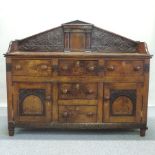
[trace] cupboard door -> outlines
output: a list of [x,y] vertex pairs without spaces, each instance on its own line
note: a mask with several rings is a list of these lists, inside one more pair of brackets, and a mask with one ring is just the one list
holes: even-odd
[[104,89],[104,119],[103,117],[104,122],[140,122],[140,118],[142,105],[142,99],[141,84],[131,83],[115,83],[111,84],[105,84]]
[[50,84],[34,83],[15,83],[14,86],[14,92],[13,97],[14,95],[15,119],[16,121],[31,122],[47,122],[51,121],[52,118],[50,117],[52,116],[51,111],[52,113],[51,106],[51,86]]

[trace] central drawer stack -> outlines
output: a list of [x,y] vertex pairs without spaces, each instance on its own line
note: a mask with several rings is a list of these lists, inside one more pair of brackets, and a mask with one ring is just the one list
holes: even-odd
[[[91,81],[92,78],[92,80],[98,76],[104,75],[103,74],[103,64],[100,63],[98,59],[78,59],[72,58],[74,59],[69,59],[65,58],[67,59],[59,59],[58,62],[58,76],[67,78],[66,82],[59,82],[58,85],[58,105],[59,117],[58,115],[59,122],[64,123],[94,123],[98,122],[97,112],[98,108],[98,83],[96,82],[87,82],[87,80]],[[80,77],[86,79],[80,82]]]

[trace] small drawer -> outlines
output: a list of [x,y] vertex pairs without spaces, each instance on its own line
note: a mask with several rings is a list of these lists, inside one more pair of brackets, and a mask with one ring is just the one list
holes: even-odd
[[51,61],[49,60],[13,60],[12,67],[13,65],[12,72],[13,70],[13,75],[17,75],[32,76],[50,76],[51,74]]
[[97,83],[59,83],[58,88],[59,95],[59,99],[96,99],[97,97]]
[[135,76],[142,75],[143,73],[143,61],[138,61],[122,60],[108,60],[110,61],[106,61],[105,66],[105,75],[110,76],[114,75],[115,76],[120,75],[118,76],[128,75]]
[[95,123],[97,120],[97,107],[95,106],[59,106],[59,122],[64,123]]
[[98,63],[98,60],[79,60],[65,59],[61,59],[60,58],[59,63],[58,75],[67,76],[82,76],[86,75],[90,76],[94,76],[98,75],[99,72],[101,72],[101,68]]

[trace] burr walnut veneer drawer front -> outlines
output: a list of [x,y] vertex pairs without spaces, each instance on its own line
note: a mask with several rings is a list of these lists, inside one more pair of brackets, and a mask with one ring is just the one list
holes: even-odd
[[98,75],[98,73],[103,71],[102,68],[102,66],[99,66],[98,60],[79,60],[65,59],[61,59],[60,58],[58,66],[59,65],[58,75],[67,76],[84,76],[82,75],[94,76]]
[[97,83],[59,83],[58,85],[59,99],[96,99],[97,97],[97,91],[98,93],[97,87]]
[[66,123],[95,123],[97,120],[97,113],[96,115],[97,107],[95,106],[59,106],[59,122]]
[[110,76],[125,75],[138,76],[143,74],[143,61],[138,61],[134,60],[136,61],[124,60],[108,60],[110,61],[106,61],[105,64],[105,75]]
[[13,60],[12,67],[13,75],[18,75],[33,76],[50,76],[51,74],[51,60],[23,60],[15,59],[17,60]]

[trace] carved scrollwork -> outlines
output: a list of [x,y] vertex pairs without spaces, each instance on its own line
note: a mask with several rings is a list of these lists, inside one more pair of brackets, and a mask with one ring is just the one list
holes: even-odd
[[[85,50],[104,52],[136,52],[138,43],[136,42],[121,36],[105,30],[96,27],[91,24],[79,21],[72,21],[74,22],[67,23],[62,25],[62,27],[58,27],[38,34],[18,41],[18,48],[19,50],[28,51],[41,51],[45,52],[50,51],[50,52],[57,51],[64,51],[64,49],[70,50],[70,45],[69,41],[71,38],[69,37],[71,32],[73,31],[78,33],[83,33],[85,37],[85,41],[86,45]],[[68,30],[67,26],[71,26],[74,28]],[[83,31],[81,32],[81,30],[85,30]],[[80,32],[76,32],[79,31],[80,29]],[[75,26],[76,28],[73,27]]]
[[93,51],[106,51],[119,52],[117,51],[126,52],[135,52],[136,50],[137,43],[133,41],[120,36],[113,33],[111,33],[107,31],[94,27],[92,31],[92,34],[91,47]]
[[63,51],[64,47],[64,38],[63,29],[60,27],[53,29],[49,31],[47,31],[43,33],[38,34],[29,38],[24,39],[19,42],[19,50],[32,51],[44,51],[42,52],[51,51],[49,52],[56,51]]

